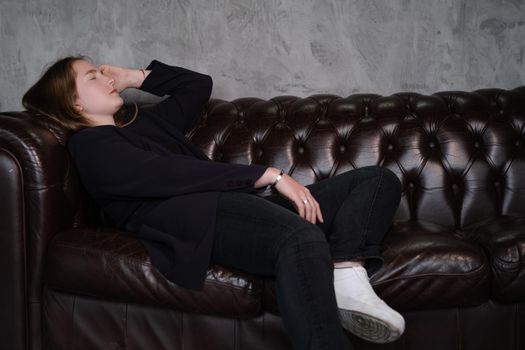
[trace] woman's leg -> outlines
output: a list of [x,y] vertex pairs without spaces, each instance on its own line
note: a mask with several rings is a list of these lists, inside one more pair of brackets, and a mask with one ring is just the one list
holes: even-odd
[[[402,189],[400,181],[394,173],[388,169],[377,166],[368,166],[354,169],[306,186],[318,202],[324,219],[323,223],[316,224],[328,237],[333,262],[362,260],[370,276],[381,267],[383,260],[381,253],[381,244],[385,234],[387,233],[399,204]],[[279,194],[274,195],[264,198],[296,212],[291,203]]]
[[[338,268],[334,270],[336,296],[344,327],[367,340],[378,342],[386,342],[394,340],[404,331],[404,321],[401,315],[389,307],[377,297],[369,283],[368,276],[380,268],[383,260],[380,251],[381,243],[390,226],[400,200],[402,187],[396,175],[388,169],[375,166],[370,166],[352,170],[307,186],[319,204],[325,223],[316,223],[328,237],[333,263],[346,265],[351,261],[363,261],[365,268]],[[279,195],[274,195],[266,198],[291,210],[295,210],[292,205]]]
[[328,220],[318,226],[328,235],[333,261],[363,260],[369,276],[382,266],[381,246],[383,239],[390,227],[401,198],[402,186],[396,175],[389,169],[377,166],[368,166],[349,171],[323,181],[307,186],[320,205],[322,212],[327,211]]
[[333,279],[333,265],[325,235],[319,228],[287,209],[254,195],[243,193],[225,192],[220,195],[217,213],[215,239],[212,255],[213,262],[263,276],[274,277],[278,307],[285,327],[295,349],[353,349],[341,326],[335,297]]

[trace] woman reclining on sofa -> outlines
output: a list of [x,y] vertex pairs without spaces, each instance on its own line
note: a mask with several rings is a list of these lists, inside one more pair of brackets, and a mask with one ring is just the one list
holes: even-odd
[[[211,94],[212,81],[209,76],[153,60],[146,69],[129,69],[107,65],[96,66],[82,57],[67,57],[54,63],[23,97],[23,104],[28,110],[55,120],[75,133],[69,141],[68,147],[85,187],[117,227],[133,232],[144,244],[154,265],[169,280],[184,288],[200,290],[208,267],[211,262],[257,274],[275,278],[278,306],[286,329],[295,349],[352,349],[343,328],[367,340],[380,343],[395,341],[404,332],[404,318],[380,299],[371,287],[368,277],[382,265],[380,246],[398,206],[401,195],[401,183],[395,174],[386,168],[368,166],[346,172],[304,187],[280,169],[254,164],[250,165],[232,164],[213,161],[183,135],[195,122]],[[148,110],[136,107],[129,122],[124,122],[123,101],[119,93],[128,88],[137,88],[167,98]],[[264,198],[255,195],[270,186],[277,194]]]

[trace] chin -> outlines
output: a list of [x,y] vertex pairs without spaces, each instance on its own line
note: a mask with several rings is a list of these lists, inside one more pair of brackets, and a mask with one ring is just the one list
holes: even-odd
[[124,104],[124,102],[123,98],[119,95],[117,95],[119,102],[118,101],[119,105],[119,108],[123,106],[122,105]]
[[115,107],[115,111],[118,111],[124,104],[124,103],[123,99],[119,97],[119,101],[116,103]]

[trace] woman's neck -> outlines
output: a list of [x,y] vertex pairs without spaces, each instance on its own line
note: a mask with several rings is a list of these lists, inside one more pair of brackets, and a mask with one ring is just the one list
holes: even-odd
[[111,125],[116,126],[114,119],[115,118],[111,115],[109,116],[102,116],[98,115],[100,116],[86,116],[90,121],[90,123],[94,126],[107,125]]

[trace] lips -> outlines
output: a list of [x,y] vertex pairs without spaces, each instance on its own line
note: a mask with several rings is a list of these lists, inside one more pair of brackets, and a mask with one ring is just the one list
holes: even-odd
[[112,94],[118,92],[116,91],[118,90],[114,89],[109,93]]

